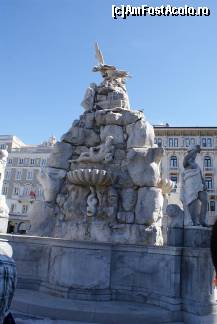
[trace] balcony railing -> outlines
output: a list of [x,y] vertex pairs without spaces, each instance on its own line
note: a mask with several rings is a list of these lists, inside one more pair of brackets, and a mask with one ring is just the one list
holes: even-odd
[[170,165],[170,169],[174,169],[177,170],[178,169],[178,165],[174,166],[176,165]]
[[210,193],[217,195],[217,190],[214,188],[207,188],[207,192]]
[[205,171],[213,171],[213,166],[204,166],[203,169]]

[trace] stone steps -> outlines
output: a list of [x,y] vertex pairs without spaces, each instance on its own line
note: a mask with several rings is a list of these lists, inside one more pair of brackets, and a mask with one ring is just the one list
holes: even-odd
[[[28,322],[24,318],[20,317],[18,324],[74,324],[77,322],[88,324],[130,324],[134,323],[139,324],[152,324],[163,323],[178,324],[181,319],[180,311],[175,313],[156,306],[136,303],[113,301],[104,302],[86,301],[76,301],[48,295],[40,292],[29,290],[17,289],[13,300],[12,309],[14,313],[19,312],[23,313],[30,318]],[[41,319],[34,319],[33,316],[43,318]]]

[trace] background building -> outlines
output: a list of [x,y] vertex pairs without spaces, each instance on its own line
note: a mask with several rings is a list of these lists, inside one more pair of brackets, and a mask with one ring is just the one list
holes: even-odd
[[162,126],[154,126],[155,130],[155,140],[157,144],[165,149],[165,154],[162,160],[162,175],[170,179],[176,183],[174,191],[179,195],[181,183],[181,174],[183,170],[183,159],[189,146],[197,144],[201,145],[201,153],[197,157],[197,161],[202,171],[208,190],[209,201],[207,219],[209,224],[213,224],[217,217],[217,127],[171,127],[167,124]]
[[37,175],[41,168],[46,166],[47,159],[53,148],[56,140],[53,136],[48,141],[38,145],[26,145],[19,139],[15,136],[7,135],[0,135],[0,147],[8,150],[9,154],[6,167],[4,180],[3,184],[2,193],[6,196],[9,209],[9,221],[8,232],[19,233],[24,233],[30,227],[30,219],[28,215],[29,206],[36,200],[43,200],[43,190],[37,179]]
[[[43,190],[37,180],[37,175],[41,168],[46,166],[47,159],[57,141],[53,136],[46,142],[39,145],[26,145],[20,139],[15,136],[9,135],[0,135],[0,149],[7,149],[9,153],[3,185],[2,192],[7,198],[7,203],[10,210],[10,214],[8,232],[22,233],[29,229],[30,223],[30,218],[28,215],[29,206],[36,200],[43,200]],[[171,127],[167,124],[163,125],[154,126],[155,132],[155,142],[165,149],[165,154],[162,160],[161,169],[162,167],[162,174],[165,178],[169,178],[175,182],[175,187],[171,196],[174,202],[174,196],[179,199],[181,180],[181,176],[183,169],[183,159],[188,149],[189,145],[201,144],[201,154],[198,155],[197,161],[200,166],[204,176],[208,190],[209,201],[207,219],[209,224],[213,224],[217,217],[217,127]]]

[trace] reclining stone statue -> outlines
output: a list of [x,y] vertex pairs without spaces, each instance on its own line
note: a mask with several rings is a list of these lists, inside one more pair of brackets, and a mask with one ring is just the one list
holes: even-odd
[[89,150],[89,152],[85,152],[81,153],[80,157],[75,161],[77,162],[104,162],[106,163],[112,161],[113,157],[114,150],[113,141],[113,137],[111,136],[107,136],[105,142],[100,145],[96,147],[91,147]]
[[[188,149],[188,153],[184,158],[183,164],[184,170],[183,174],[182,199],[185,205],[187,206],[194,226],[202,225],[203,226],[207,226],[205,221],[208,203],[207,188],[199,166],[195,161],[197,154],[201,152],[200,145],[194,145]],[[200,202],[200,207],[198,211],[198,201]]]

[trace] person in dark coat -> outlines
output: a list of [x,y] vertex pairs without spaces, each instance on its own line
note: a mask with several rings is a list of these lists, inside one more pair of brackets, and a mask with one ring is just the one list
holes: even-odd
[[212,228],[211,238],[211,242],[210,246],[211,252],[212,261],[215,269],[215,277],[214,282],[217,287],[217,221],[216,221]]

